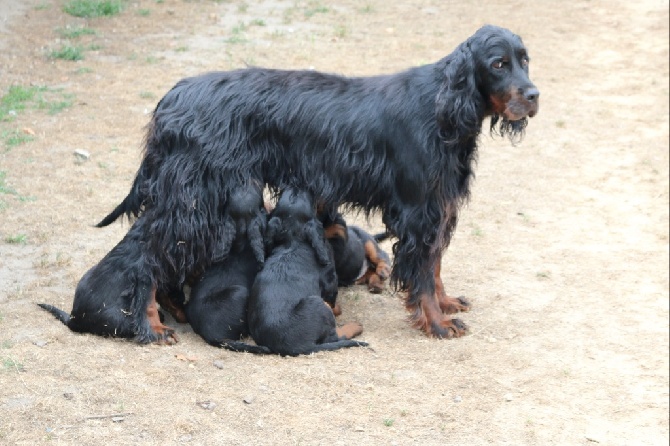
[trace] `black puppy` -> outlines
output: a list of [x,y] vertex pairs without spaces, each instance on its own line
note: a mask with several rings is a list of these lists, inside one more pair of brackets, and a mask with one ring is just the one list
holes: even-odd
[[264,206],[261,185],[251,184],[247,187],[241,187],[233,191],[228,201],[228,209],[224,220],[227,230],[235,233],[231,250],[225,259],[214,264],[206,270],[202,277],[192,288],[189,300],[185,307],[186,317],[193,329],[197,333],[210,344],[219,346],[225,340],[235,340],[248,335],[247,312],[247,300],[255,277],[264,262],[264,242],[263,238],[267,222],[267,214]]
[[72,310],[69,314],[49,304],[37,304],[49,312],[75,332],[86,332],[98,335],[133,339],[139,343],[148,343],[152,342],[172,344],[177,342],[177,337],[172,329],[161,323],[156,302],[157,287],[152,281],[144,253],[145,241],[142,237],[147,233],[144,220],[139,218],[123,239],[96,265],[87,271],[78,283],[75,293]]
[[333,248],[335,263],[339,286],[349,286],[355,284],[367,284],[370,293],[381,293],[384,289],[386,279],[391,275],[391,262],[388,254],[379,247],[377,236],[372,236],[360,227],[347,225],[342,215],[338,213],[332,221],[327,223],[324,229],[326,238]]
[[231,350],[258,353],[275,353],[292,356],[356,346],[367,346],[366,342],[360,342],[350,339],[362,333],[362,325],[355,323],[349,323],[337,328],[333,313],[326,303],[326,299],[334,302],[337,291],[337,278],[332,259],[332,251],[325,239],[322,225],[316,218],[315,206],[309,193],[289,188],[282,193],[268,223],[266,238],[269,255],[263,268],[256,277],[249,300],[248,316],[250,332],[257,345],[253,346],[240,342],[228,342],[222,345]]

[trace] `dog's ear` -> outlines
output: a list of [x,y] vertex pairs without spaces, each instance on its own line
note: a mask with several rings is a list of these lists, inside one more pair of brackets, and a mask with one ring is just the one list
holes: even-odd
[[237,233],[237,228],[235,223],[230,216],[226,215],[223,220],[223,221],[218,229],[218,243],[216,247],[212,252],[212,262],[217,262],[221,261],[227,257],[231,249]]
[[[477,87],[476,68],[476,59],[471,48],[471,42],[468,40],[460,45],[454,52],[445,58],[444,78],[436,100],[436,109],[438,121],[440,125],[440,135],[446,143],[456,143],[465,138],[476,136],[480,133],[482,120],[484,116],[486,104],[484,98]],[[450,135],[449,139],[445,135]]]
[[251,221],[247,229],[247,233],[248,239],[255,257],[259,264],[262,265],[265,259],[265,250],[264,235],[266,231],[267,221],[267,216],[264,210],[258,212],[255,217]]
[[324,236],[322,224],[316,219],[312,219],[306,223],[303,228],[303,232],[305,237],[313,248],[320,265],[326,265],[332,263],[332,251]]
[[280,232],[282,227],[282,221],[279,217],[275,216],[271,217],[267,224],[267,228],[265,232],[265,246],[268,251],[272,249],[276,242],[275,240]]

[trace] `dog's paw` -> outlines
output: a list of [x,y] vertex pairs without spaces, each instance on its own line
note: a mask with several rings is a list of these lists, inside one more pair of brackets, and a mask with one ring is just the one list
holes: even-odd
[[379,294],[383,292],[385,288],[384,280],[377,274],[371,274],[369,278],[367,283],[368,287],[368,291],[373,294]]
[[168,327],[164,327],[164,330],[158,335],[158,339],[155,343],[159,345],[174,345],[179,342],[178,338],[174,330]]
[[382,261],[376,267],[376,273],[382,281],[387,280],[390,276],[391,272],[391,268],[390,267],[387,263]]
[[471,305],[469,301],[463,296],[457,297],[457,298],[446,296],[438,296],[440,308],[444,314],[453,314],[461,312],[467,312],[471,309]]
[[434,321],[428,326],[426,331],[429,336],[441,339],[448,339],[457,338],[465,335],[468,331],[467,325],[459,319],[450,319],[445,317],[445,318],[439,321]]

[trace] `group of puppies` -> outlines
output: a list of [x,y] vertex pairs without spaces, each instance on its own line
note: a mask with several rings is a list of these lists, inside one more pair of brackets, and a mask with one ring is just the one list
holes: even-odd
[[[281,192],[274,207],[264,201],[262,185],[253,182],[235,189],[228,198],[227,212],[221,223],[231,238],[230,248],[198,277],[193,278],[183,289],[170,289],[151,283],[143,254],[142,218],[137,219],[122,241],[82,277],[77,287],[71,314],[47,304],[38,304],[74,331],[114,337],[131,338],[141,343],[155,342],[171,344],[177,342],[175,331],[164,324],[164,316],[158,308],[169,312],[177,322],[188,323],[208,344],[236,351],[293,356],[369,344],[352,339],[362,333],[364,327],[353,322],[338,326],[335,319],[341,312],[337,301],[338,287],[366,283],[370,292],[381,293],[391,272],[389,256],[378,246],[387,234],[372,236],[359,227],[347,225],[341,214],[330,216],[318,215],[315,202],[309,192],[289,187]],[[256,345],[240,340],[250,336]]]

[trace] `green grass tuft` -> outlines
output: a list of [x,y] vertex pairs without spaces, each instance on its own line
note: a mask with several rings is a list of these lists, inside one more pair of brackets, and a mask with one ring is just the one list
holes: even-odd
[[60,28],[56,31],[64,38],[73,39],[78,38],[85,35],[96,35],[96,30],[86,27],[75,27],[73,28],[69,27],[64,28]]
[[18,194],[16,190],[6,185],[5,180],[6,176],[6,172],[2,171],[0,171],[0,193],[7,194],[16,195]]
[[24,371],[24,365],[10,358],[7,357],[2,359],[2,365],[5,370],[10,371],[17,371],[21,372]]
[[50,89],[44,86],[31,86],[27,87],[19,86],[11,86],[6,94],[0,98],[0,122],[6,122],[13,121],[19,112],[24,111],[28,106],[39,109],[48,110],[49,114],[56,114],[72,105],[74,95],[65,93],[58,89]]
[[76,17],[89,18],[113,16],[119,14],[125,6],[121,0],[72,0],[64,5],[63,10],[69,14]]
[[18,235],[11,236],[7,236],[5,240],[7,243],[12,244],[18,244],[25,245],[27,242],[27,236],[24,234],[16,234]]
[[34,140],[34,136],[20,132],[18,129],[10,131],[8,130],[4,130],[0,133],[0,137],[4,143],[8,150],[12,148],[27,142]]
[[73,61],[84,60],[83,51],[80,47],[76,46],[64,45],[58,50],[54,50],[50,53],[50,57],[55,59],[59,59]]
[[11,86],[8,91],[0,100],[0,121],[9,121],[13,120],[18,112],[24,110],[27,102],[32,101],[38,91],[38,87],[33,87]]

